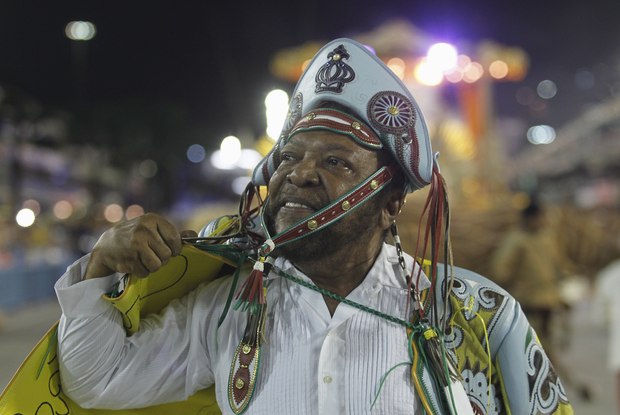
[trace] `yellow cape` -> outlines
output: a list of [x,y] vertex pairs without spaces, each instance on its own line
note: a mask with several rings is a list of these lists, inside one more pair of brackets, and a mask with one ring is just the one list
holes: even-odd
[[[216,401],[214,387],[200,391],[185,401],[132,410],[94,410],[81,408],[63,393],[60,381],[57,353],[56,323],[38,343],[22,364],[0,397],[0,415],[36,414],[65,415],[139,415],[152,414],[217,415],[221,413]],[[171,259],[164,267],[145,278],[130,276],[124,291],[118,298],[104,297],[109,301],[123,314],[123,321],[129,335],[133,333],[139,328],[140,317],[160,310],[174,298],[180,297],[202,283],[211,281],[217,278],[224,263],[237,266],[231,259],[201,250],[185,244],[180,255]]]

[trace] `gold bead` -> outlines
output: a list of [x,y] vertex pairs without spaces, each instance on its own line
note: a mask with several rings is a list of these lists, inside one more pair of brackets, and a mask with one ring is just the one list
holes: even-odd
[[245,386],[245,382],[242,379],[238,378],[237,379],[235,382],[235,386],[237,389],[241,389]]
[[377,189],[378,185],[378,182],[376,180],[372,180],[370,183],[370,188],[373,190]]
[[315,117],[316,119],[316,114],[314,113],[309,113],[306,117],[307,120],[309,121],[314,119]]
[[388,113],[394,116],[399,114],[399,112],[398,108],[394,106],[390,106],[387,111],[388,111]]
[[316,220],[311,220],[307,222],[307,227],[311,230],[313,230],[317,228],[318,226],[318,224]]
[[344,211],[348,211],[351,207],[350,202],[347,200],[346,200],[342,202],[341,207]]
[[243,353],[245,354],[249,354],[251,351],[251,347],[248,345],[243,345],[242,350]]
[[332,60],[335,61],[339,61],[341,59],[341,55],[339,54],[335,54],[332,56]]
[[359,122],[355,121],[353,122],[352,122],[351,126],[356,130],[360,130],[361,128],[361,124]]

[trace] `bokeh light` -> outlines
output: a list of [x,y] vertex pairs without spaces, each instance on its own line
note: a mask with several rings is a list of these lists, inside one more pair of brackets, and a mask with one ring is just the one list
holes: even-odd
[[65,200],[60,200],[54,204],[53,213],[56,218],[61,220],[65,220],[72,216],[74,209],[72,205],[69,201]]
[[35,214],[32,210],[27,208],[22,208],[24,209],[19,210],[15,217],[16,223],[21,227],[25,227],[23,228],[30,227],[35,221]]
[[466,67],[463,74],[463,81],[469,83],[473,83],[479,80],[484,74],[484,70],[481,64],[477,62],[471,62],[471,64]]
[[554,97],[557,93],[557,87],[555,83],[550,80],[543,80],[538,84],[537,88],[537,92],[538,96],[544,99],[550,99]]
[[536,145],[545,144],[549,144],[553,142],[556,137],[556,133],[554,128],[550,126],[546,125],[537,125],[529,128],[527,132],[527,138],[529,142]]
[[459,69],[455,69],[455,70],[448,72],[450,73],[445,74],[445,79],[450,82],[453,83],[457,83],[462,81],[463,79],[463,73]]
[[401,58],[395,57],[388,60],[387,65],[390,69],[398,78],[402,80],[404,79],[406,66],[405,62]]
[[434,44],[427,50],[427,58],[430,65],[437,68],[441,71],[445,72],[454,68],[457,64],[458,54],[456,49],[453,45],[443,42]]
[[224,154],[225,156],[235,160],[239,158],[241,151],[241,145],[240,141],[237,137],[233,136],[227,136],[222,140],[220,145],[220,149]]
[[471,57],[462,54],[457,56],[456,65],[446,72],[444,75],[447,80],[452,83],[457,83],[463,81],[467,72],[472,64]]
[[119,204],[113,203],[106,206],[103,213],[104,217],[108,222],[112,223],[116,223],[122,220],[124,215],[123,209]]
[[243,169],[253,169],[260,161],[264,157],[260,153],[255,150],[251,149],[242,149],[240,156],[236,164],[237,167]]
[[504,79],[508,74],[508,67],[507,63],[501,60],[494,60],[489,66],[489,73],[493,78],[498,79]]
[[130,220],[143,215],[145,214],[143,207],[137,204],[133,204],[129,206],[128,206],[125,212],[125,219]]
[[193,144],[188,147],[186,154],[188,160],[193,163],[200,163],[206,158],[206,153],[205,149],[202,145],[198,144]]
[[271,91],[266,95],[265,102],[267,126],[266,131],[267,135],[276,140],[279,136],[283,127],[287,114],[289,103],[288,95],[284,90],[276,89]]
[[247,186],[250,180],[250,177],[245,176],[241,177],[238,177],[232,180],[231,187],[234,193],[238,195],[241,195]]
[[96,33],[96,29],[94,24],[90,22],[86,21],[72,21],[67,24],[65,28],[65,33],[68,38],[72,40],[79,41],[86,41],[90,40],[94,37]]
[[240,140],[234,136],[227,136],[222,141],[220,145],[220,150],[214,152],[211,156],[210,160],[213,166],[219,169],[226,170],[236,168],[242,153]]
[[415,66],[413,74],[415,78],[420,84],[428,86],[437,86],[442,82],[443,78],[443,71],[438,67],[432,65],[425,57]]
[[28,199],[23,202],[22,206],[23,208],[27,208],[33,211],[33,212],[37,217],[39,215],[41,210],[40,203],[36,200],[32,199]]
[[158,169],[158,165],[155,161],[150,159],[146,159],[141,162],[138,169],[140,175],[145,178],[150,178],[154,177],[157,173]]

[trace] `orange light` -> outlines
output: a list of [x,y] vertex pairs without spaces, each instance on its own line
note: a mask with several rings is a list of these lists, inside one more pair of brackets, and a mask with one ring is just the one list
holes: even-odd
[[404,79],[405,71],[406,66],[404,61],[397,57],[395,57],[388,60],[387,65],[398,78],[402,80]]
[[473,83],[479,80],[483,76],[484,72],[483,68],[481,64],[477,62],[473,62],[469,65],[468,65],[464,73],[463,80],[468,83]]
[[508,67],[507,63],[501,60],[494,60],[489,66],[489,73],[493,78],[497,79],[501,79],[505,78],[508,74]]
[[62,220],[68,219],[73,213],[73,208],[72,204],[68,201],[64,200],[60,200],[54,205],[53,210],[54,215],[59,219]]
[[112,203],[105,207],[104,212],[104,216],[107,221],[113,223],[119,222],[123,217],[123,209],[120,205]]

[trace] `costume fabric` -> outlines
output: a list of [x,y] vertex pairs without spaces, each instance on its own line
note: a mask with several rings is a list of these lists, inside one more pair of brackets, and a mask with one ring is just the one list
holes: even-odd
[[[453,280],[444,319],[449,322],[449,329],[445,340],[447,350],[457,364],[467,394],[475,414],[573,414],[563,385],[517,301],[498,285],[475,273],[455,266],[453,270]],[[435,287],[444,287],[449,283],[444,277],[444,268],[440,265]],[[438,311],[444,308],[444,302],[439,294],[436,298]],[[420,377],[424,379],[431,376],[423,373]],[[431,394],[431,402],[436,394]],[[444,291],[436,289],[437,294]]]
[[[127,338],[117,311],[100,298],[116,277],[79,282],[87,261],[87,256],[72,266],[57,284],[56,288],[63,312],[59,332],[59,351],[63,390],[81,405],[111,408],[138,407],[182,399],[215,383],[218,402],[223,413],[232,413],[228,404],[227,391],[230,366],[245,325],[245,313],[231,311],[218,331],[217,322],[230,287],[230,279],[224,278],[197,289],[180,300],[174,300],[162,314],[143,319],[139,333]],[[320,294],[284,279],[272,271],[268,285],[269,314],[267,318],[266,339],[255,392],[247,412],[253,414],[304,413],[313,414],[416,414],[437,406],[441,392],[433,385],[430,372],[424,367],[414,375],[423,389],[413,387],[406,329],[375,315],[341,303],[331,318]],[[462,383],[476,414],[572,414],[563,387],[516,301],[498,286],[478,275],[456,268],[455,281],[448,300],[446,320],[451,328],[446,347],[463,377]],[[405,318],[407,296],[394,247],[385,244],[375,263],[365,279],[347,298],[396,317]],[[289,262],[279,257],[273,268],[310,281]],[[428,288],[428,280],[422,277],[420,290]],[[445,284],[440,269],[437,288]],[[437,296],[438,311],[443,309],[443,301]],[[412,258],[406,257],[408,269],[412,267]],[[371,401],[379,395],[371,412]]]

